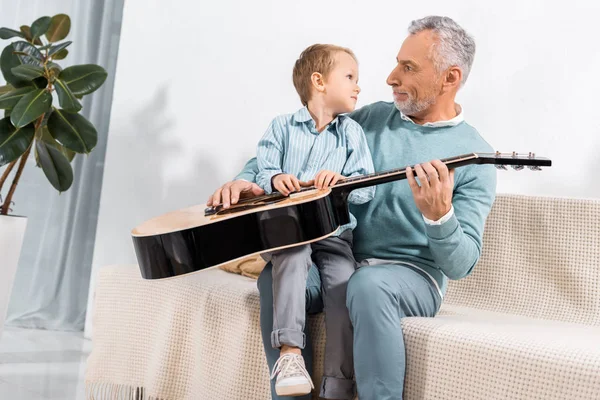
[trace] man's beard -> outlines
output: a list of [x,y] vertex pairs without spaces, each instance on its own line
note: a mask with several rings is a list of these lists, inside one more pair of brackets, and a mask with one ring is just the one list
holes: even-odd
[[414,100],[410,94],[408,94],[408,99],[404,101],[398,101],[394,100],[394,103],[397,109],[407,116],[412,116],[418,114],[435,104],[436,98],[433,94],[423,99],[419,100]]

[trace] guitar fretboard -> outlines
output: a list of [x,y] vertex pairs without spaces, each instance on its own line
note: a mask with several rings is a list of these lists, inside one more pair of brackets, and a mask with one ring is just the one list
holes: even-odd
[[[358,176],[344,179],[332,187],[335,187],[355,186],[360,183],[367,182],[374,185],[386,178],[390,178],[394,177],[398,179],[405,177],[406,171],[406,167],[400,168],[371,174]],[[464,163],[477,158],[477,154],[469,154],[447,158],[440,160],[445,164],[450,167],[456,164]],[[314,188],[306,188],[302,190],[309,190]]]

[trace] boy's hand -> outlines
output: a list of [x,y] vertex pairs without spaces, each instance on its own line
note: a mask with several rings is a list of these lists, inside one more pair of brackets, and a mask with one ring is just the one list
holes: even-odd
[[331,171],[327,170],[323,170],[318,172],[314,179],[314,186],[318,189],[323,189],[336,184],[339,180],[344,179],[344,176],[338,173]]
[[283,195],[288,196],[292,192],[301,190],[301,183],[294,175],[282,173],[274,176],[271,181],[273,188],[278,191]]

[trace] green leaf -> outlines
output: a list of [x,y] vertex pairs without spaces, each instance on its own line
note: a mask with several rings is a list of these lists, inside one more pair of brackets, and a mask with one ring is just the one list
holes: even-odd
[[49,62],[46,66],[49,71],[50,77],[50,81],[54,82],[56,77],[59,75],[62,70],[61,66],[53,62]]
[[69,53],[69,51],[65,49],[62,50],[58,52],[53,56],[53,60],[62,60],[66,58]]
[[23,97],[29,93],[35,88],[30,86],[29,87],[19,88],[12,91],[4,94],[0,96],[0,109],[12,109],[20,100]]
[[38,50],[43,51],[50,49],[53,46],[52,43],[48,43],[50,44],[47,44],[43,46],[38,48]]
[[44,173],[54,188],[61,192],[68,190],[72,184],[73,180],[73,172],[69,161],[62,153],[62,152],[51,145],[42,140],[38,140],[35,147],[36,157]]
[[[50,136],[46,126],[40,126],[36,132],[35,135],[35,140],[42,140],[46,142],[48,144],[54,145],[58,145],[58,143]],[[38,153],[36,148],[34,152],[35,162],[36,160],[36,166],[41,168],[41,162],[40,162]]]
[[4,28],[0,28],[0,39],[5,39],[3,40],[9,39],[13,37],[20,37],[24,38],[24,37],[23,33],[15,30],[3,27]]
[[7,109],[9,110],[5,110],[4,115],[5,117],[9,117],[12,111],[12,109]]
[[11,69],[11,72],[16,76],[28,80],[32,80],[39,77],[43,76],[45,72],[44,68],[38,66],[32,65],[21,65]]
[[53,62],[50,62],[46,65],[49,70],[54,71],[52,70],[56,71],[56,75],[62,71],[62,67],[58,64]]
[[15,106],[10,116],[11,117],[11,121],[15,127],[22,127],[30,123],[42,115],[49,110],[52,103],[52,95],[45,89],[36,89],[23,97]]
[[70,163],[74,159],[77,153],[63,146],[59,145],[58,146],[60,147],[57,147],[69,161]]
[[[35,46],[30,43],[23,41],[19,41],[12,44],[14,51],[20,54],[17,55],[22,64],[28,64],[33,65],[42,66],[44,61],[44,56]],[[23,55],[22,53],[26,53],[28,55]]]
[[1,167],[17,159],[25,152],[30,145],[35,133],[33,126],[29,125],[19,129],[14,127],[11,123],[9,117],[0,120],[0,167]]
[[47,88],[48,84],[48,80],[44,77],[40,77],[38,78],[37,78],[32,81],[33,83],[35,88]]
[[[77,153],[70,150],[63,146],[54,139],[51,135],[46,124],[39,127],[39,134],[35,136],[40,140],[40,139],[51,145],[60,151],[64,155],[71,163]],[[38,161],[38,167],[40,165]]]
[[36,164],[36,167],[41,168],[41,164],[38,153],[37,148],[37,142],[34,149],[34,156]]
[[51,18],[47,16],[45,16],[36,20],[31,26],[31,32],[33,36],[33,37],[38,38],[45,34],[48,30],[50,26],[51,22]]
[[85,95],[93,92],[103,85],[107,77],[107,72],[100,66],[92,64],[85,64],[68,67],[60,73],[59,78],[64,81],[75,95]]
[[71,25],[71,21],[69,16],[65,14],[59,14],[52,17],[50,26],[48,30],[45,34],[49,42],[54,43],[64,39],[68,34],[70,30]]
[[58,78],[56,78],[54,83],[58,95],[60,106],[65,110],[71,112],[76,112],[80,111],[82,107],[81,103],[77,100],[65,82]]
[[[23,33],[26,40],[31,42],[33,39],[32,32],[31,34],[31,29],[28,25],[24,25],[20,27],[21,32]],[[43,44],[39,38],[36,38],[34,42],[35,45],[39,45],[39,46],[43,45]]]
[[72,42],[70,41],[69,41],[53,46],[49,49],[48,56],[52,56],[61,51],[67,48]]
[[5,80],[14,87],[18,87],[31,86],[31,83],[16,76],[11,72],[12,68],[16,67],[22,64],[18,56],[13,54],[14,50],[12,44],[5,47],[0,56],[0,69]]
[[2,95],[11,91],[15,89],[14,88],[12,85],[6,85],[4,86],[0,86],[0,95]]
[[65,147],[78,153],[90,153],[97,144],[97,132],[93,124],[84,117],[79,114],[67,112],[63,110],[55,109],[48,121],[48,128],[52,136]]

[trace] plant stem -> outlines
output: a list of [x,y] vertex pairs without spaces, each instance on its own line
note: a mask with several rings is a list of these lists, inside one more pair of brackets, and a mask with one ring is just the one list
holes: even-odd
[[8,177],[8,176],[16,164],[18,160],[19,159],[17,159],[8,164],[7,168],[0,179],[0,193],[5,182]]
[[[10,207],[10,204],[23,170],[26,164],[26,162],[35,141],[35,137],[28,148],[25,152],[20,158],[20,162],[15,176],[12,183],[9,191],[2,207],[1,206],[0,215],[7,215]],[[36,133],[41,124],[44,118],[45,114],[44,114],[37,119],[35,126]]]
[[[31,150],[32,145],[30,145],[26,152],[21,156],[19,166],[18,168],[3,206],[0,215],[7,215],[8,213],[10,204],[12,200],[13,195],[16,189],[17,184],[19,180]],[[32,143],[33,145],[33,140]]]

